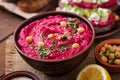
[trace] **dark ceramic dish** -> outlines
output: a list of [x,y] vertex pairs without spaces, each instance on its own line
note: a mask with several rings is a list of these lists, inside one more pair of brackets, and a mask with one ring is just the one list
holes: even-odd
[[6,75],[1,78],[1,80],[10,80],[14,78],[21,77],[25,77],[29,78],[33,80],[39,80],[39,78],[34,74],[30,72],[24,71],[15,71],[17,72],[13,72]]
[[[21,24],[18,27],[15,31],[14,36],[14,41],[15,47],[21,56],[28,64],[36,69],[37,69],[47,74],[51,75],[55,75],[67,73],[71,71],[77,67],[81,62],[84,62],[82,61],[86,59],[85,58],[89,53],[89,52],[91,49],[91,47],[94,41],[95,35],[94,29],[92,25],[84,18],[75,14],[67,12],[45,12],[47,13],[43,13],[33,17],[25,21]],[[66,17],[72,17],[77,18],[84,22],[86,24],[87,24],[90,29],[92,33],[92,38],[88,46],[83,50],[79,53],[69,58],[64,59],[60,60],[42,60],[34,59],[30,57],[21,51],[21,50],[18,45],[17,40],[19,34],[22,28],[34,21],[45,17],[51,15],[58,15],[58,14],[63,16]]]
[[102,61],[99,57],[99,51],[104,44],[113,44],[120,45],[120,39],[110,39],[106,40],[98,44],[95,49],[95,54],[94,52],[95,56],[96,62],[101,65],[105,68],[110,72],[120,72],[120,65],[116,65],[107,63]]

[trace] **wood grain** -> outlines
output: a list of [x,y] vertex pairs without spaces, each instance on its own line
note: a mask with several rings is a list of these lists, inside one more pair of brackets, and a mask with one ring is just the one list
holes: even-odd
[[0,76],[2,76],[5,72],[5,62],[4,64],[5,60],[5,41],[4,41],[0,43]]
[[20,24],[24,19],[9,12],[4,10],[0,9],[0,41],[1,41],[6,38],[11,34],[13,33],[18,24]]

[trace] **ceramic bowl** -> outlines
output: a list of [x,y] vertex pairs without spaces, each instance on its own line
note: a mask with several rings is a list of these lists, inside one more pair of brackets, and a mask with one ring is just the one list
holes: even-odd
[[[18,26],[16,30],[15,31],[14,36],[14,40],[15,48],[16,48],[18,52],[21,56],[28,64],[34,68],[43,72],[46,74],[53,75],[58,75],[67,73],[71,71],[77,67],[80,63],[84,61],[86,57],[89,54],[89,50],[90,51],[92,47],[91,47],[94,41],[95,37],[95,32],[93,27],[89,22],[88,20],[83,17],[77,15],[72,13],[66,12],[58,12],[52,11],[54,12],[50,12],[42,13],[31,18],[26,20]],[[92,37],[91,40],[86,48],[77,54],[71,57],[59,60],[42,60],[34,59],[26,55],[25,54],[20,48],[17,41],[19,33],[20,33],[21,29],[25,27],[27,25],[36,20],[43,18],[47,16],[51,16],[49,15],[61,15],[65,17],[72,17],[77,18],[84,22],[86,24],[87,24],[90,29],[92,33]]]
[[[27,71],[15,71],[15,72],[10,73],[4,76],[0,80],[17,80],[18,78],[22,78],[23,79],[23,78],[27,78],[27,80],[30,79],[30,80],[39,80],[39,78],[34,74],[30,72],[27,72]],[[14,78],[17,78],[17,79]],[[20,80],[20,79],[19,79]],[[25,79],[24,79],[25,80]]]
[[114,44],[116,45],[120,45],[120,39],[109,39],[104,41],[103,41],[98,44],[95,49],[95,54],[94,52],[95,56],[96,62],[101,65],[105,68],[110,72],[120,72],[120,65],[111,64],[106,62],[103,62],[100,58],[99,53],[102,46],[103,48],[104,44],[110,44],[114,45]]

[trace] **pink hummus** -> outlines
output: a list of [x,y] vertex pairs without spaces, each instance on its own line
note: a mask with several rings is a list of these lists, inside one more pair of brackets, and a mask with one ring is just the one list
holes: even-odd
[[83,2],[77,3],[79,2],[74,2],[71,0],[69,2],[70,5],[74,6],[75,5],[79,6],[83,8],[87,8],[91,9],[95,7],[107,8],[111,7],[115,5],[117,5],[117,4],[116,0],[108,0],[110,1],[99,5],[95,3],[89,3]]
[[[89,43],[90,42],[92,37],[92,33],[88,26],[84,23],[78,19],[76,18],[64,17],[60,15],[55,15],[57,16],[49,16],[45,18],[38,20],[35,21],[24,27],[20,32],[18,38],[18,43],[22,51],[27,55],[33,58],[38,59],[42,59],[55,60],[67,58],[72,56],[78,53],[86,47]],[[65,21],[67,23],[66,27],[61,27],[60,23],[61,21]],[[33,37],[31,42],[27,42],[25,38],[29,36]],[[81,33],[78,33],[77,29],[80,28],[84,29],[85,30]],[[74,48],[72,47],[74,43],[80,44],[76,47],[78,48]],[[39,41],[44,43],[44,46],[38,46]],[[54,37],[50,38],[47,36],[50,34],[54,34]]]
[[91,21],[92,25],[94,26],[105,27],[113,23],[114,23],[115,19],[115,18],[113,13],[109,13],[109,17],[107,21],[106,22],[96,21]]

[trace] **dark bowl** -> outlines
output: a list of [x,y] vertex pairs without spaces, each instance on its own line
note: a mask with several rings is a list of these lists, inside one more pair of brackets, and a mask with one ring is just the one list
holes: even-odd
[[104,62],[100,59],[99,54],[99,50],[100,52],[101,46],[102,48],[104,44],[110,44],[115,45],[113,44],[120,45],[120,39],[109,39],[104,41],[103,41],[97,45],[95,49],[95,54],[94,52],[95,56],[96,62],[101,65],[105,68],[110,72],[120,72],[120,65],[111,64],[106,62]]
[[1,80],[10,80],[14,78],[24,77],[29,78],[33,80],[39,80],[39,78],[34,74],[30,72],[24,71],[17,71],[10,73],[2,77]]
[[[84,61],[87,55],[88,55],[95,38],[95,32],[93,27],[89,22],[88,20],[83,17],[77,15],[72,13],[66,12],[58,12],[52,11],[54,12],[50,12],[42,13],[38,15],[26,20],[21,24],[18,27],[15,31],[14,34],[14,43],[15,47],[23,59],[31,66],[36,69],[45,73],[45,74],[54,75],[62,74],[67,73],[71,71],[77,67],[80,63]],[[77,18],[84,22],[86,24],[87,24],[90,29],[92,33],[92,38],[90,42],[86,48],[79,53],[71,57],[65,59],[57,60],[42,60],[34,59],[28,56],[24,53],[22,51],[19,46],[17,42],[18,36],[22,28],[23,28],[27,25],[34,21],[45,17],[51,15],[57,15],[57,14],[61,15],[65,17],[72,17]]]

